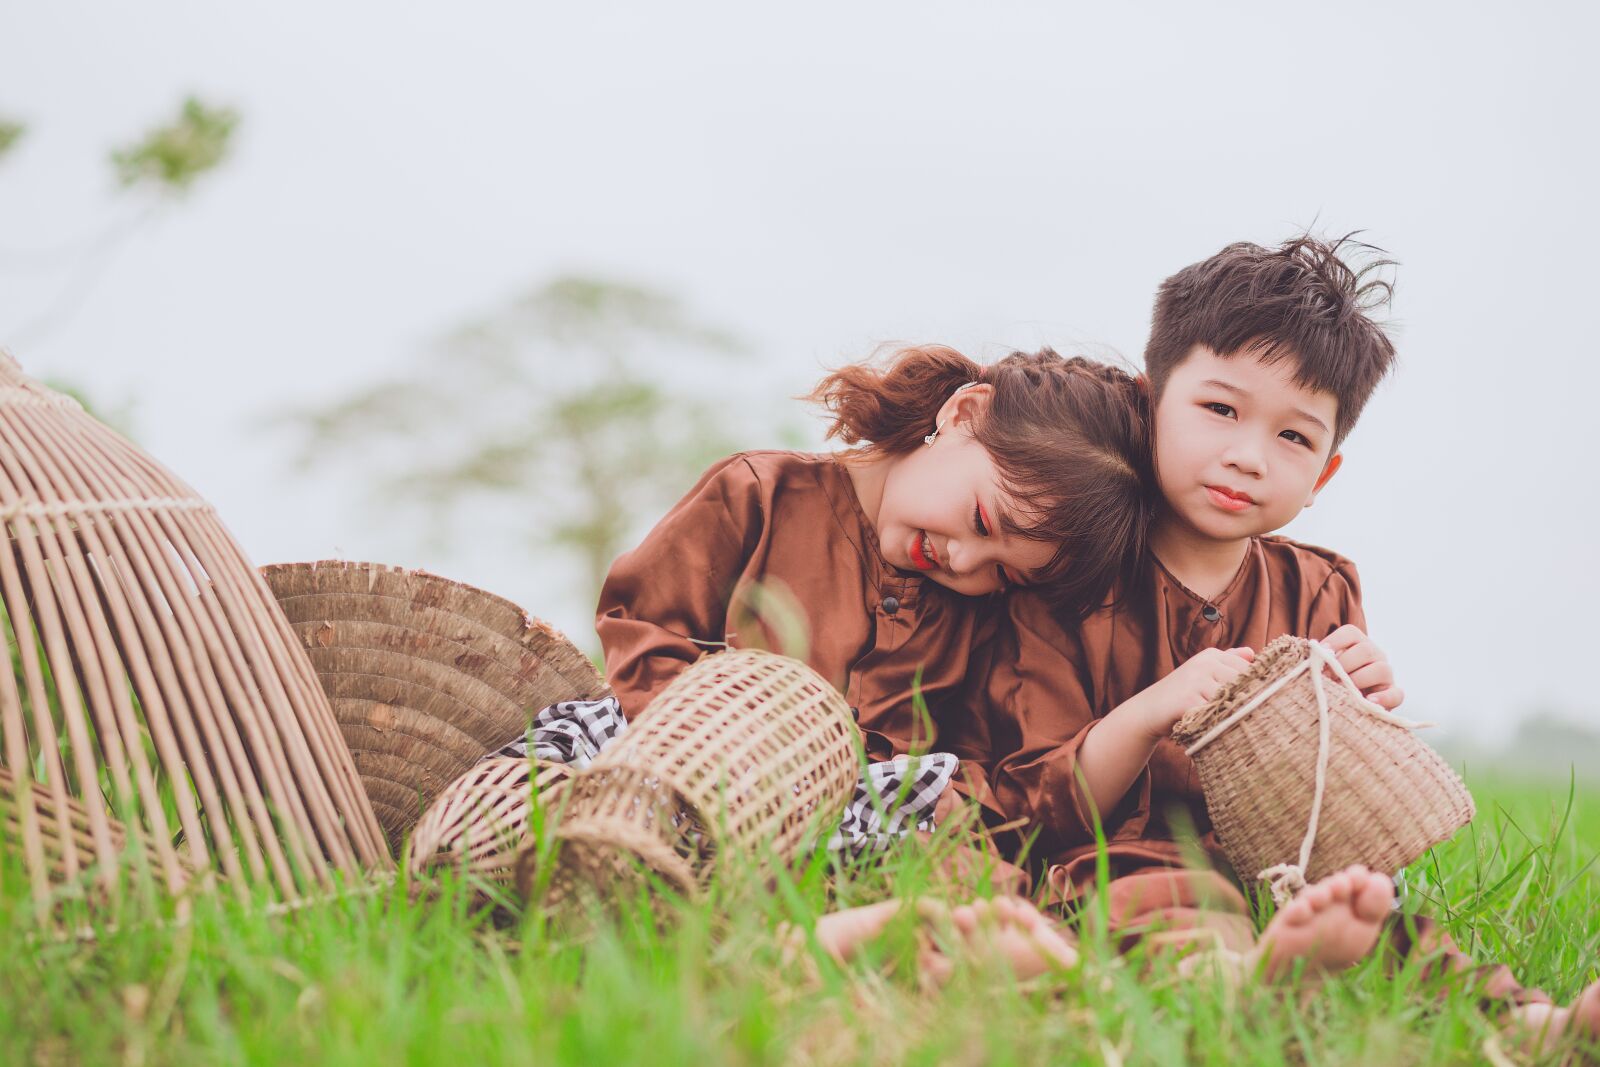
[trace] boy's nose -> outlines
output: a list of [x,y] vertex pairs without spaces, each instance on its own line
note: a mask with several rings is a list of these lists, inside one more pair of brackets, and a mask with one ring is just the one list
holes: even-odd
[[1258,475],[1263,473],[1265,465],[1261,450],[1252,444],[1238,443],[1228,449],[1223,458],[1226,465],[1234,468],[1245,474]]

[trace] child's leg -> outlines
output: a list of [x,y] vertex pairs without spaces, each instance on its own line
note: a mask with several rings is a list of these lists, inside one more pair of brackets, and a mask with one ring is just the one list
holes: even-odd
[[1234,884],[1217,871],[1153,866],[1112,880],[1106,888],[1108,929],[1124,953],[1139,944],[1158,945],[1186,950],[1196,947],[1215,948],[1243,954],[1254,946],[1254,929],[1245,897]]
[[1421,952],[1425,958],[1424,975],[1461,974],[1474,989],[1485,1011],[1504,1010],[1510,1034],[1529,1054],[1549,1051],[1569,1037],[1588,1042],[1600,1042],[1600,981],[1590,985],[1567,1007],[1556,1006],[1544,991],[1522,986],[1508,966],[1501,964],[1478,964],[1459,947],[1439,923],[1425,916],[1410,916],[1395,924],[1391,940],[1402,959]]
[[1257,945],[1247,902],[1238,888],[1216,871],[1153,867],[1112,881],[1107,889],[1109,929],[1124,951],[1136,944],[1178,948],[1219,961],[1240,972],[1259,965],[1269,979],[1288,973],[1299,959],[1318,972],[1344,968],[1362,958],[1374,947],[1393,899],[1393,883],[1388,877],[1359,868],[1344,870],[1306,889],[1275,916]]
[[[914,905],[920,921],[930,928],[945,927],[954,931],[966,948],[980,955],[993,957],[1009,968],[1017,979],[1028,979],[1052,970],[1074,966],[1079,958],[1069,939],[1029,902],[1018,897],[1003,897],[952,907],[927,899]],[[874,940],[909,906],[905,901],[893,900],[831,913],[820,918],[816,930],[819,943],[839,963],[849,962],[862,947]],[[956,964],[927,937],[918,961],[926,977],[939,984],[953,975]]]

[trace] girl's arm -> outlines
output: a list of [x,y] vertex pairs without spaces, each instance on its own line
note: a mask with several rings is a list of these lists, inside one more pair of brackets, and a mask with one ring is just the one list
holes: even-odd
[[596,628],[604,650],[606,677],[629,719],[641,713],[651,698],[704,653],[718,649],[727,639],[728,604],[765,527],[761,484],[749,461],[736,455],[713,466],[678,504],[654,527],[637,548],[617,558],[601,591]]

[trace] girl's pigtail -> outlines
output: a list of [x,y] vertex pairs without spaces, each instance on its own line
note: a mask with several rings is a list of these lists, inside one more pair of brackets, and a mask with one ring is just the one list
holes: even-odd
[[872,452],[898,454],[915,450],[933,430],[938,411],[955,390],[965,384],[985,381],[987,369],[949,347],[932,345],[898,349],[884,365],[854,364],[839,368],[824,378],[807,398],[824,406],[832,416],[827,436],[852,445],[865,443]]

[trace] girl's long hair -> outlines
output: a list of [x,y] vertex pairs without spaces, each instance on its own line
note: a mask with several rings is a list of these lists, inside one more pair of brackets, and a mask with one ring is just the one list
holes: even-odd
[[921,448],[941,407],[960,385],[986,383],[995,391],[987,413],[975,426],[975,436],[993,457],[1006,491],[1016,504],[1012,534],[1057,546],[1039,579],[1040,591],[1062,617],[1075,622],[1107,603],[1114,588],[1135,577],[1146,552],[1154,489],[1146,393],[1134,378],[1118,368],[1080,357],[1064,358],[1047,348],[1035,353],[1016,353],[984,366],[943,345],[899,349],[886,362],[849,365],[829,373],[809,396],[832,414],[828,436],[862,448],[863,454],[898,455]]

